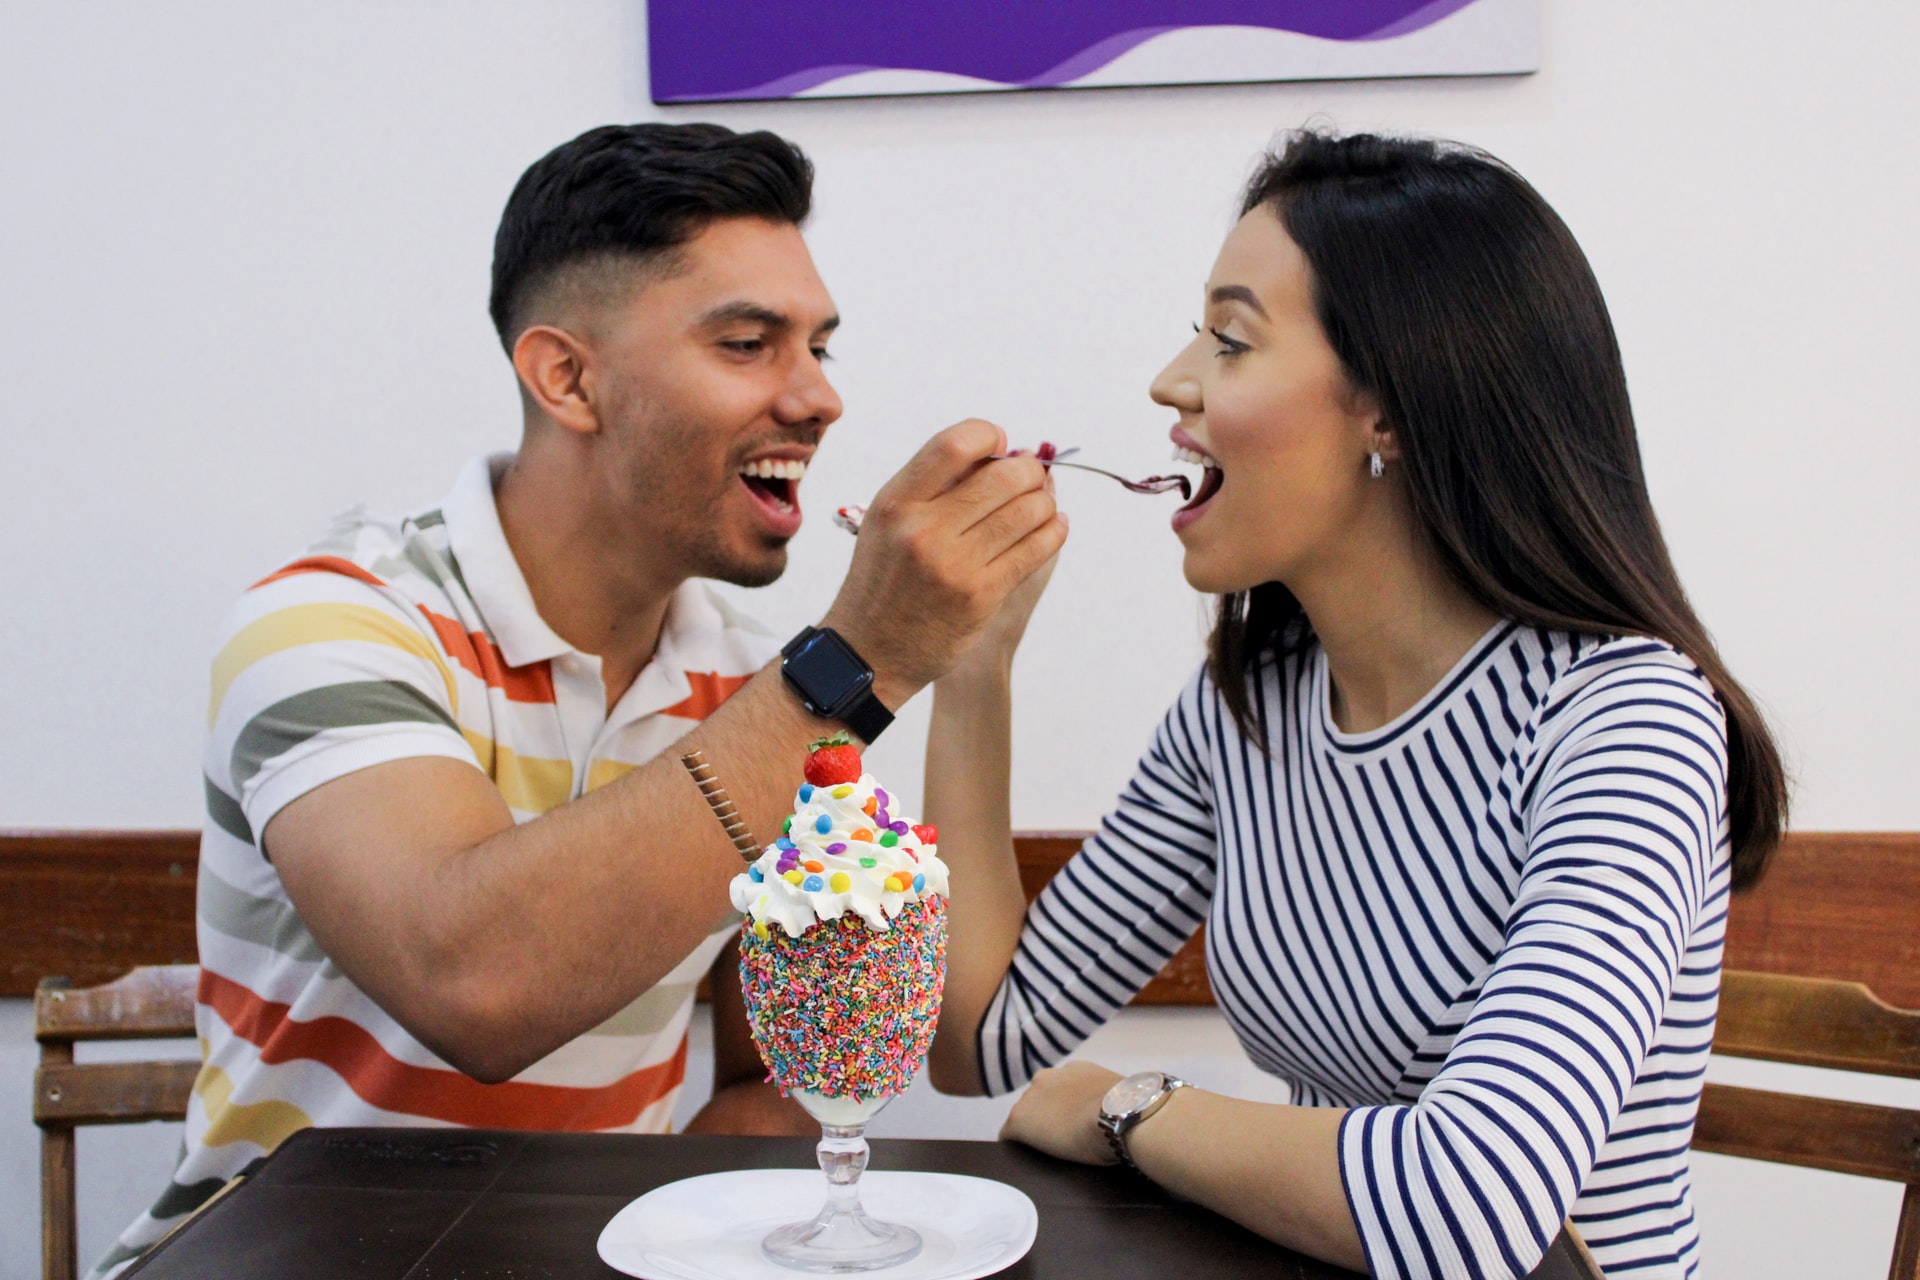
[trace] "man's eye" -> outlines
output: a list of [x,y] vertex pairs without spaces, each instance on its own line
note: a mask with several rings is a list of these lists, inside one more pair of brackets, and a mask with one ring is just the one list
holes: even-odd
[[756,338],[724,340],[719,344],[729,350],[744,354],[756,354],[765,347],[764,339]]

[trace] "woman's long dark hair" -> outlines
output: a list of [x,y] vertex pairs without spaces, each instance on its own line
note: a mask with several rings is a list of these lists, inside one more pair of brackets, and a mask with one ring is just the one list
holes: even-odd
[[[1267,159],[1247,187],[1241,212],[1270,208],[1311,265],[1318,318],[1354,387],[1373,393],[1400,447],[1399,473],[1420,526],[1452,576],[1478,603],[1500,615],[1552,630],[1656,637],[1688,656],[1711,683],[1726,714],[1730,759],[1728,802],[1735,886],[1758,879],[1786,823],[1787,787],[1778,751],[1752,700],[1731,676],[1678,581],[1647,492],[1617,339],[1595,277],[1567,227],[1526,180],[1481,151],[1427,140],[1303,131]],[[1308,620],[1285,585],[1271,582],[1221,599],[1209,649],[1213,677],[1241,730],[1259,739],[1248,682],[1265,655],[1309,642]]]

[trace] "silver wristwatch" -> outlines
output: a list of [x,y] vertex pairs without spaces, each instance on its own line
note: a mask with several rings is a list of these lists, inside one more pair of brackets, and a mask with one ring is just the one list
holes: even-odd
[[1131,1075],[1114,1084],[1103,1097],[1098,1124],[1113,1151],[1121,1162],[1138,1172],[1127,1145],[1127,1134],[1163,1107],[1176,1090],[1193,1086],[1185,1080],[1164,1072],[1148,1071]]

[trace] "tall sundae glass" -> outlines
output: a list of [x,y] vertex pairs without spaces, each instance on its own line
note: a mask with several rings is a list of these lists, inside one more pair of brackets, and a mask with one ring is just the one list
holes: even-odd
[[938,859],[935,829],[913,824],[900,812],[899,800],[863,772],[857,750],[844,737],[814,744],[784,832],[731,886],[733,904],[749,918],[739,943],[742,986],[753,1037],[774,1082],[823,1126],[817,1155],[828,1184],[825,1204],[812,1218],[777,1228],[762,1243],[763,1254],[780,1264],[812,1272],[862,1272],[896,1265],[918,1254],[922,1239],[908,1226],[875,1221],[861,1206],[857,1184],[869,1158],[864,1128],[917,1074],[934,1032],[945,973],[947,867]]

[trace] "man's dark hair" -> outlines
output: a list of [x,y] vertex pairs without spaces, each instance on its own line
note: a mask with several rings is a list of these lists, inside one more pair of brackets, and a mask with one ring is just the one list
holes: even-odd
[[554,149],[525,171],[505,205],[495,242],[489,311],[504,347],[511,352],[531,300],[565,268],[590,259],[628,260],[639,266],[664,257],[716,220],[750,216],[799,226],[810,212],[813,167],[799,147],[768,131],[739,134],[719,124],[647,124],[599,126]]

